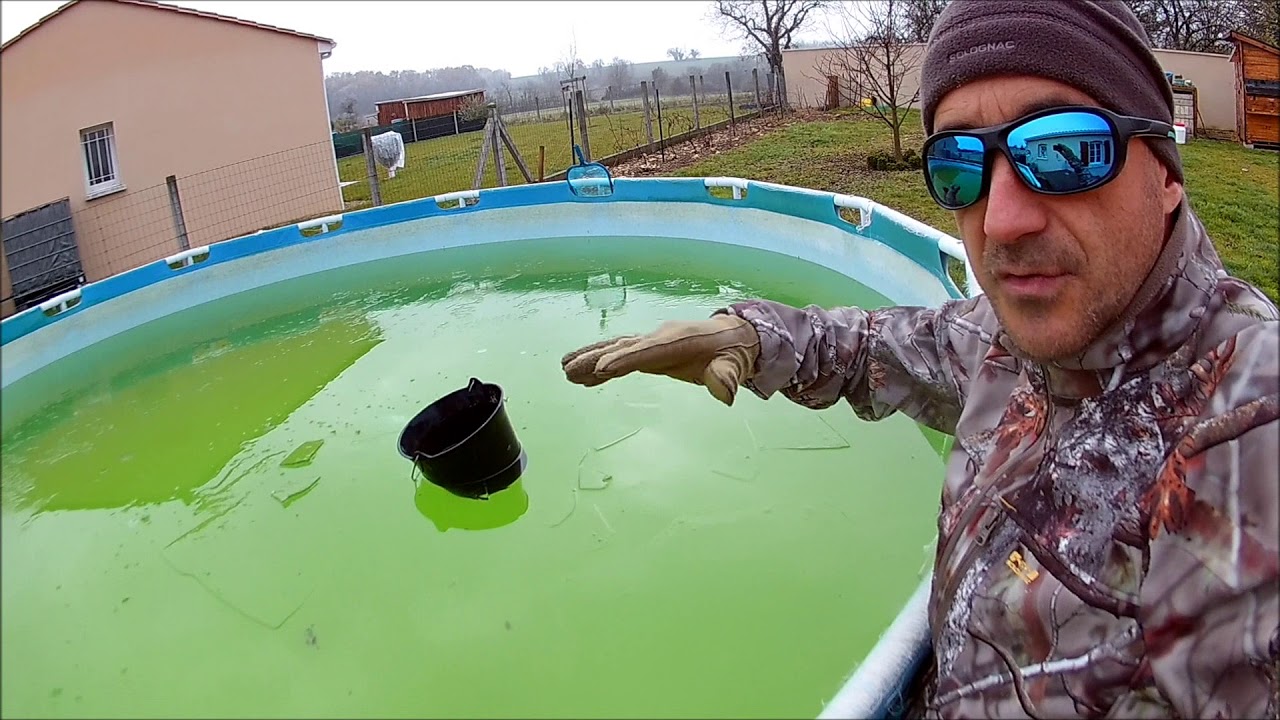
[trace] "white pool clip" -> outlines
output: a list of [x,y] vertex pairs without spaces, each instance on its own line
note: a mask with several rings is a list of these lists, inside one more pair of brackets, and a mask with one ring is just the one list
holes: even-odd
[[861,231],[865,230],[870,225],[875,202],[863,197],[844,194],[833,194],[834,205],[839,208],[859,210],[859,218],[856,227]]
[[[203,246],[190,249],[177,254],[166,257],[164,261],[172,270],[179,270],[197,263],[202,262],[208,258],[209,250],[209,246]],[[199,259],[195,259],[200,256],[204,256]]]
[[313,219],[297,223],[297,227],[300,232],[310,229],[320,227],[320,234],[328,232],[331,225],[341,225],[343,218],[343,214],[337,214]]
[[733,189],[733,199],[742,199],[742,193],[747,190],[749,181],[741,178],[727,177],[709,177],[704,180],[704,186],[708,189],[719,187],[729,187]]
[[78,304],[81,298],[81,290],[76,288],[49,299],[39,304],[39,309],[45,314],[50,316],[59,314]]
[[479,200],[480,190],[463,190],[434,196],[433,199],[439,206],[443,207],[452,202],[457,201],[457,208],[466,208],[466,200],[471,199]]

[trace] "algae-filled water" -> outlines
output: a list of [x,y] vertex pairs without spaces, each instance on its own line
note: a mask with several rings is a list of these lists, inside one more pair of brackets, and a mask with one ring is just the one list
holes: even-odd
[[[331,271],[246,292],[144,325],[44,368],[4,390],[0,610],[0,711],[7,716],[813,717],[871,646],[918,583],[930,555],[942,469],[938,437],[901,416],[864,424],[844,404],[819,412],[742,392],[733,408],[721,406],[703,388],[638,374],[592,389],[565,382],[558,361],[567,350],[613,335],[648,331],[666,319],[702,317],[726,302],[758,295],[793,303],[885,305],[885,300],[846,278],[789,257],[704,242],[642,238],[564,238],[442,250]],[[530,464],[518,484],[486,501],[459,499],[411,476],[411,465],[395,451],[399,431],[419,409],[473,377],[500,384]]]

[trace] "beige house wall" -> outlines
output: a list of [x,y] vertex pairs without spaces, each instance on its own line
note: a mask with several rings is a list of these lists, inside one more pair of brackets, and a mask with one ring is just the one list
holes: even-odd
[[[1155,53],[1165,71],[1181,75],[1198,87],[1198,110],[1205,128],[1235,131],[1236,123],[1235,79],[1232,63],[1226,55],[1158,49]],[[822,108],[825,102],[827,86],[826,70],[837,65],[838,52],[828,48],[808,48],[783,51],[783,65],[790,102],[797,107]],[[918,90],[920,78],[918,69],[924,49],[924,45],[913,45],[905,57],[917,69],[904,77],[903,96],[909,98]],[[841,97],[841,105],[851,104],[852,98]]]
[[[313,39],[207,18],[109,0],[82,0],[4,49],[0,67],[0,216],[6,217],[61,198],[69,197],[86,279],[97,280],[180,251],[165,178],[176,175],[190,247],[220,241],[262,228],[341,210],[342,200],[332,148],[319,43]],[[119,174],[126,190],[89,200],[80,130],[106,123],[113,125]],[[0,298],[11,294],[8,268],[0,266]]]

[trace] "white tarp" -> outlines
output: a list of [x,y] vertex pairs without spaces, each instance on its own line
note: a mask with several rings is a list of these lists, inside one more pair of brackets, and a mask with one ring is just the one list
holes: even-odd
[[405,150],[402,136],[397,131],[389,131],[372,137],[374,160],[388,170],[388,178],[395,178],[396,170],[405,167]]

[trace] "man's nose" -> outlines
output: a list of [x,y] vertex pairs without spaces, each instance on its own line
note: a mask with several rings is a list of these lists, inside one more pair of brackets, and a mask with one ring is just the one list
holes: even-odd
[[1007,158],[998,157],[993,164],[984,218],[984,232],[988,242],[1005,243],[1015,242],[1024,237],[1042,232],[1046,228],[1047,220],[1044,206],[1046,197],[1036,193],[1024,184]]

